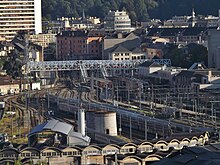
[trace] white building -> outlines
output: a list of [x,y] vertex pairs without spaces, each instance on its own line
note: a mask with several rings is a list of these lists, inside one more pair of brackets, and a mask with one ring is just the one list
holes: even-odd
[[17,31],[22,30],[27,30],[33,33],[37,34],[42,32],[41,11],[41,0],[1,0],[0,3],[0,39],[3,40],[9,41],[13,39]]
[[145,61],[145,62],[141,64],[138,66],[139,76],[150,77],[148,76],[153,77],[158,77],[158,71],[162,70],[162,66],[152,61]]
[[112,60],[118,60],[122,61],[125,60],[133,60],[146,59],[147,57],[146,53],[141,51],[141,49],[137,47],[132,50],[127,49],[121,45],[119,45],[116,49],[109,54],[109,59]]
[[131,28],[131,20],[128,15],[125,11],[120,11],[116,10],[118,11],[109,11],[108,14],[105,19],[104,24],[104,28],[107,30],[126,31],[131,31],[135,29],[133,28]]

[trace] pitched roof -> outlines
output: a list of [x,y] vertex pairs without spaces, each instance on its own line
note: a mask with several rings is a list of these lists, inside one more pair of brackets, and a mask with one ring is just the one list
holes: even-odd
[[161,67],[161,65],[153,61],[145,61],[145,62],[139,65],[139,67]]
[[119,47],[115,47],[117,48],[111,52],[119,52],[117,53],[126,52],[130,52],[130,51],[121,45],[117,46]]
[[194,75],[195,71],[191,70],[182,70],[178,75],[177,73],[177,77],[181,76],[188,77],[192,77]]
[[29,136],[43,131],[46,130],[50,130],[55,132],[59,132],[67,135],[67,133],[68,135],[70,131],[73,130],[73,126],[69,124],[62,122],[52,119],[54,120],[50,120],[42,124],[38,125],[31,130],[29,134]]
[[131,53],[143,53],[142,50],[138,47],[137,47],[131,51],[133,52]]

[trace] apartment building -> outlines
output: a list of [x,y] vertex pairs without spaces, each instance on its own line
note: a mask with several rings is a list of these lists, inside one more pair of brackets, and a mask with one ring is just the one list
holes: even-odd
[[29,32],[37,34],[42,32],[41,13],[41,0],[3,0],[1,1],[0,2],[0,38],[1,40],[10,41],[13,39],[16,33],[17,32],[21,30],[29,31]]
[[56,43],[56,34],[53,34],[49,33],[47,34],[37,34],[31,35],[29,36],[29,40],[35,44],[42,46],[44,48],[48,47],[50,43]]
[[128,49],[124,47],[121,45],[118,46],[118,47],[109,54],[110,55],[109,58],[111,60],[121,60],[119,61],[128,60],[133,60],[146,59],[147,57],[146,53],[142,51],[139,47],[137,47],[133,49]]
[[93,35],[92,32],[87,31],[83,31],[77,30],[79,31],[65,31],[57,35],[57,60],[82,60],[101,59],[102,51],[102,41],[103,37],[99,35]]
[[131,28],[131,20],[128,15],[125,11],[109,11],[107,16],[106,17],[104,21],[104,28],[107,30],[125,31],[131,31],[135,29]]
[[[120,60],[118,59],[114,59],[114,57],[122,59],[121,58],[123,57],[116,57],[117,55],[115,57],[115,53],[124,53],[128,53],[134,50],[137,48],[140,48],[141,44],[141,39],[133,33],[116,33],[115,35],[107,36],[103,39],[103,46],[102,55],[102,59],[108,60],[111,59],[116,60]],[[123,58],[123,60],[128,60],[124,58]],[[130,58],[129,59],[131,58],[127,56],[126,58]],[[139,56],[143,56],[145,55],[141,55]],[[132,53],[128,54],[131,55],[131,54]],[[128,51],[129,49],[129,52]]]

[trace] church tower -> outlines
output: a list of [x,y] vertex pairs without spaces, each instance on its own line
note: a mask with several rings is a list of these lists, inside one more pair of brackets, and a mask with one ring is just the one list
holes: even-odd
[[191,19],[192,23],[191,22],[191,27],[195,27],[196,21],[196,14],[194,8],[192,10],[192,15]]

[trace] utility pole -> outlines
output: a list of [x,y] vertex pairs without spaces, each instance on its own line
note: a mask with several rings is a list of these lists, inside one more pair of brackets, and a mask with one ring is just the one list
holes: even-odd
[[130,140],[132,140],[132,127],[131,116],[130,119]]
[[117,85],[117,99],[116,97],[117,101],[117,105],[118,105],[119,99],[119,92],[118,94],[119,90],[118,83]]
[[47,102],[47,107],[49,111],[50,105],[50,101],[49,92],[49,88],[47,91],[47,97],[48,95]]
[[117,152],[115,152],[115,165],[118,165],[118,161]]
[[119,113],[119,127],[120,125],[119,129],[120,137],[122,134],[122,130],[121,117],[121,113]]
[[147,142],[148,138],[148,133],[147,122],[145,118],[145,139]]
[[24,53],[24,58],[23,62],[24,70],[24,76],[27,81],[25,82],[24,87],[25,89],[25,83],[27,86],[27,91],[25,92],[26,102],[26,108],[25,119],[24,124],[25,122],[25,127],[27,127],[29,131],[30,122],[29,124],[29,110],[28,112],[29,104],[29,94],[30,86],[28,74],[28,69],[27,64],[29,61],[29,46],[28,35],[26,34],[22,34],[20,35],[24,35],[25,44]]
[[105,93],[106,105],[108,102],[107,103],[108,96],[108,85],[106,81],[105,86]]
[[98,94],[98,80],[96,80],[96,95],[97,103],[99,99],[97,98],[99,97]]

